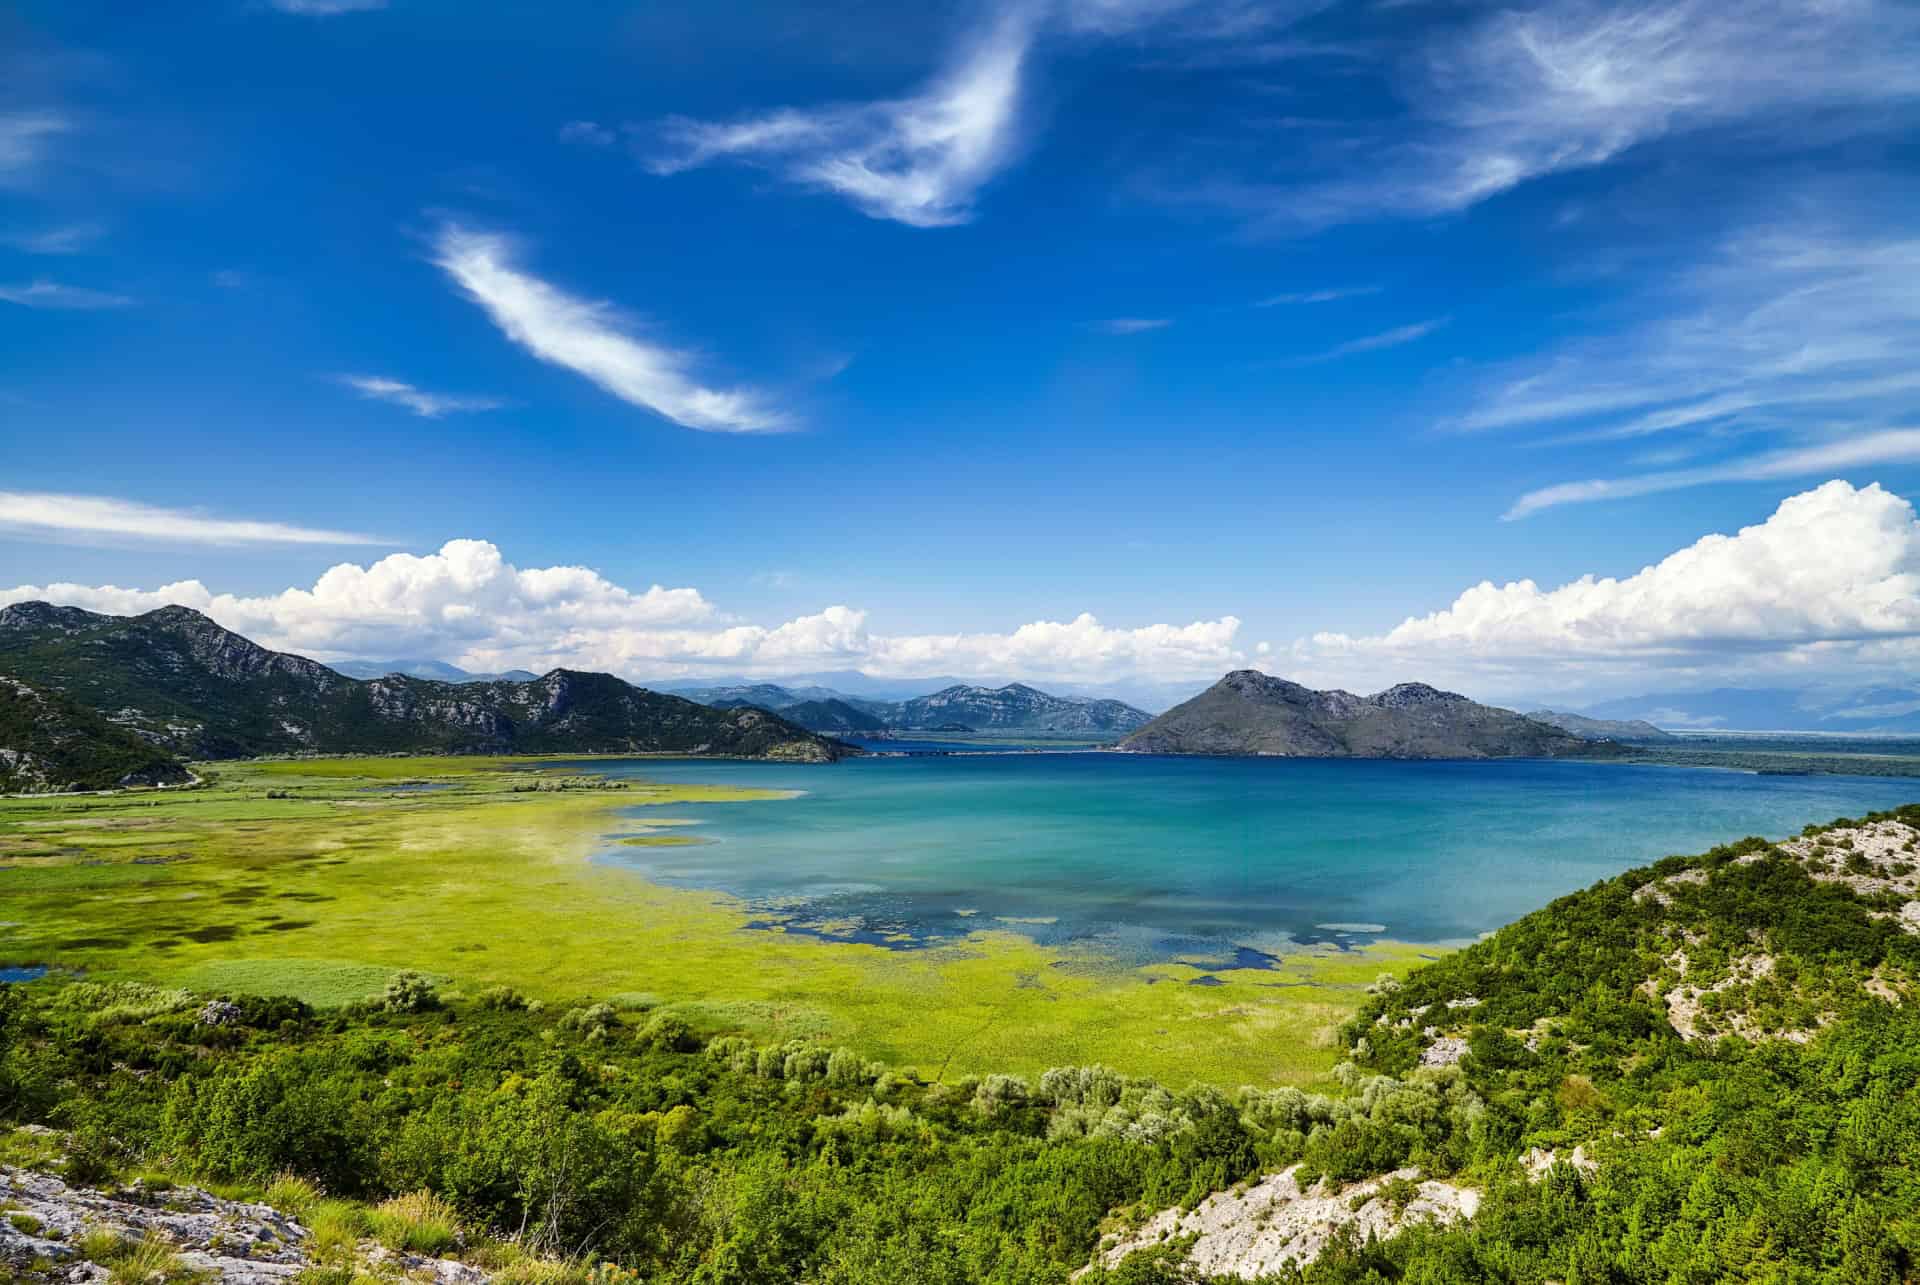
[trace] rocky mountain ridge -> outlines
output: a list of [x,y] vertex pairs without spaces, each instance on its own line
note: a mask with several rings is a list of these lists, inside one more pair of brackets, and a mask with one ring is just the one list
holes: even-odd
[[611,675],[558,669],[531,681],[441,682],[395,674],[369,680],[352,679],[305,657],[268,650],[185,607],[167,607],[135,617],[117,617],[27,602],[0,609],[0,674],[8,674],[119,724],[167,751],[198,759],[289,753],[479,752],[508,753],[684,753],[828,761],[843,752],[839,744],[761,709],[718,710],[633,686]]
[[1558,728],[1582,739],[1648,742],[1666,742],[1680,739],[1649,722],[1638,719],[1602,719],[1569,712],[1540,709],[1527,712],[1525,717]]
[[1115,699],[1055,695],[1018,682],[996,688],[956,683],[932,693],[896,702],[863,698],[819,687],[790,688],[768,683],[688,690],[688,697],[725,708],[749,704],[773,711],[807,728],[826,733],[879,735],[890,732],[954,731],[1095,736],[1126,734],[1150,721],[1150,714]]
[[1313,757],[1424,758],[1557,757],[1606,753],[1606,748],[1546,724],[1418,682],[1404,683],[1367,697],[1336,689],[1321,691],[1250,669],[1231,672],[1207,691],[1153,719],[1120,743],[1121,750],[1149,753]]

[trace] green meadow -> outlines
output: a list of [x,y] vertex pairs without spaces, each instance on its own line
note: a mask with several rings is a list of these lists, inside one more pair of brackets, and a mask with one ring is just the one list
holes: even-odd
[[[1302,1084],[1322,1078],[1337,1060],[1335,1031],[1383,971],[1403,975],[1431,950],[1392,942],[1351,952],[1303,951],[1276,969],[1219,972],[1219,985],[1188,985],[1200,973],[1179,963],[1132,969],[989,929],[947,946],[907,951],[750,929],[748,908],[723,895],[664,888],[590,858],[606,842],[679,843],[675,804],[768,798],[766,791],[637,783],[623,790],[531,760],[363,758],[200,765],[209,785],[197,790],[0,799],[0,965],[43,965],[92,977],[144,980],[206,992],[284,994],[331,1006],[376,995],[395,971],[412,968],[470,995],[503,984],[554,1005],[589,999],[669,1007],[705,1034],[741,1033],[758,1040],[812,1037],[933,1078],[1099,1063],[1173,1083]],[[616,811],[644,806],[644,823]]]

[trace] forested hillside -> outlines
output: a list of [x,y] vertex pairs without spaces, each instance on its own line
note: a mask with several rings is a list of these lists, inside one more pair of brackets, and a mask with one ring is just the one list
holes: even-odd
[[173,756],[93,712],[18,680],[0,676],[0,794],[110,789],[124,786],[178,784],[189,780],[188,772]]

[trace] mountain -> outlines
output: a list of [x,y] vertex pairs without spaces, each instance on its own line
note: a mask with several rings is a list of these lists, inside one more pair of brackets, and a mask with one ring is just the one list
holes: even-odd
[[885,721],[845,700],[836,698],[807,700],[784,706],[777,711],[786,720],[811,731],[831,735],[854,735],[883,733],[889,728]]
[[1679,739],[1649,722],[1639,720],[1599,719],[1572,713],[1542,709],[1526,713],[1526,718],[1558,728],[1584,740],[1647,741],[1671,741]]
[[978,731],[1007,731],[1099,734],[1131,732],[1151,719],[1145,712],[1118,701],[1052,695],[1018,682],[997,688],[963,685],[951,686],[932,694],[904,701],[889,722],[895,729],[910,730],[963,726]]
[[0,794],[105,789],[134,785],[181,784],[191,777],[177,760],[131,731],[69,701],[12,678],[0,677]]
[[740,683],[698,687],[677,687],[661,689],[702,704],[715,705],[753,704],[771,710],[777,710],[809,700],[848,699],[845,694],[835,690],[812,685],[790,686],[768,683]]
[[1367,698],[1342,691],[1317,691],[1252,670],[1230,672],[1207,691],[1152,720],[1119,744],[1120,749],[1146,753],[1388,758],[1469,758],[1587,756],[1604,748],[1553,727],[1419,683],[1404,683]]
[[386,661],[350,660],[330,662],[328,667],[349,677],[371,679],[396,674],[452,683],[465,683],[502,680],[529,681],[539,676],[529,671],[516,669],[494,673],[475,673],[441,661],[428,659]]
[[722,707],[751,705],[777,712],[802,726],[825,732],[870,733],[885,731],[959,730],[1034,733],[1118,734],[1134,730],[1149,721],[1149,714],[1116,700],[1050,694],[1016,682],[996,689],[958,683],[933,693],[895,702],[863,698],[822,687],[757,683],[679,690],[690,699]]
[[1864,688],[1819,687],[1802,689],[1732,688],[1658,692],[1600,702],[1580,712],[1594,717],[1613,719],[1643,719],[1669,729],[1699,731],[1796,731],[1846,735],[1920,735],[1920,687],[1879,686]]
[[790,675],[773,679],[743,676],[714,676],[695,683],[680,679],[653,684],[653,689],[698,699],[704,694],[716,694],[758,687],[780,687],[797,699],[838,698],[856,702],[898,702],[940,687],[963,683],[964,679],[949,677],[925,677],[906,679],[874,678],[854,669]]
[[396,675],[360,681],[304,657],[269,651],[188,608],[168,607],[136,617],[113,617],[32,601],[0,609],[0,672],[60,695],[135,731],[166,750],[201,759],[306,752],[687,753],[826,761],[840,756],[842,746],[761,709],[717,710],[680,698],[636,688],[611,675],[557,669],[535,680],[449,683]]

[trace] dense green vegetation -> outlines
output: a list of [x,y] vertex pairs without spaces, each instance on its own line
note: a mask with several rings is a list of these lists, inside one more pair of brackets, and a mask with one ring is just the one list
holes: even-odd
[[102,790],[133,784],[151,785],[184,782],[189,774],[173,756],[89,710],[16,680],[0,677],[0,751],[0,794],[33,791]]
[[[1754,839],[1627,874],[1561,900],[1468,949],[1381,984],[1342,1035],[1349,1054],[1326,1095],[1291,1088],[1174,1090],[1098,1067],[1061,1067],[1036,1076],[916,1076],[819,1042],[711,1036],[647,999],[530,1003],[509,989],[452,997],[415,975],[393,977],[381,998],[320,1013],[294,1000],[240,997],[222,1025],[202,1020],[201,997],[135,984],[37,984],[0,993],[0,1114],[71,1130],[72,1173],[101,1176],[140,1163],[255,1184],[289,1173],[362,1200],[430,1190],[461,1220],[550,1253],[612,1257],[648,1280],[700,1282],[1059,1282],[1088,1261],[1101,1229],[1292,1163],[1336,1182],[1410,1165],[1486,1192],[1473,1221],[1367,1243],[1340,1236],[1297,1282],[1821,1282],[1892,1285],[1920,1271],[1920,1187],[1908,1162],[1920,1138],[1920,941],[1886,915],[1898,898],[1875,882],[1850,887],[1841,873],[1910,878],[1920,808],[1874,818],[1894,838],[1873,859],[1859,830],[1828,829],[1788,852]],[[1681,1039],[1661,999],[1676,979],[1681,954],[1688,982],[1717,989],[1718,1038]],[[1176,1245],[1082,1280],[1140,1285],[1188,1280]],[[1553,1148],[1563,1162],[1579,1144],[1595,1163],[1530,1177],[1518,1161],[1531,1148]],[[1422,1055],[1457,1033],[1469,1050],[1458,1065],[1422,1066]],[[1772,961],[1763,978],[1740,981],[1756,951]]]

